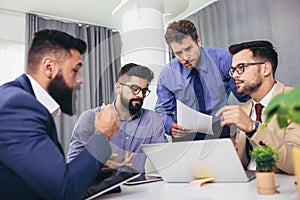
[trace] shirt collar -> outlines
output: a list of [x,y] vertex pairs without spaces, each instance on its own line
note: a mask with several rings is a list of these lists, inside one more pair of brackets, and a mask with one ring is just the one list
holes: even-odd
[[200,47],[200,57],[197,65],[197,69],[200,71],[201,71],[207,72],[208,70],[207,61],[206,57],[207,59],[207,57],[206,53],[202,47]]
[[272,97],[272,95],[274,91],[276,86],[276,81],[272,88],[267,94],[260,102],[255,102],[253,99],[253,106],[257,103],[259,103],[264,106],[265,109],[266,107],[269,103]]
[[51,113],[53,117],[57,116],[61,111],[60,112],[60,107],[58,103],[50,96],[48,92],[46,92],[36,80],[30,76],[31,75],[26,74],[30,81],[35,95],[38,101]]
[[[195,67],[199,72],[202,71],[206,72],[208,71],[207,66],[207,61],[206,57],[207,59],[206,53],[202,47],[200,47],[200,57],[198,62],[196,66]],[[187,77],[186,78],[190,75],[191,69],[186,68],[185,66],[181,64],[182,65],[184,69],[183,70],[183,76]]]

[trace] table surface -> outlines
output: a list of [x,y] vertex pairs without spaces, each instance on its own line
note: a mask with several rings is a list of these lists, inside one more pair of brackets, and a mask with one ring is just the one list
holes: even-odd
[[137,199],[150,200],[170,200],[168,199],[175,200],[179,199],[192,200],[216,200],[225,199],[252,200],[256,199],[260,200],[271,200],[275,199],[286,200],[298,200],[298,196],[297,189],[295,183],[295,176],[276,174],[275,177],[275,181],[278,188],[278,193],[271,195],[259,195],[257,192],[256,183],[256,179],[246,183],[208,183],[201,187],[198,185],[194,185],[192,186],[187,183],[166,183],[162,181],[131,186],[122,185],[121,188],[122,192],[113,194],[106,194],[95,198],[99,200],[104,199],[112,199],[116,200],[120,199],[125,200]]

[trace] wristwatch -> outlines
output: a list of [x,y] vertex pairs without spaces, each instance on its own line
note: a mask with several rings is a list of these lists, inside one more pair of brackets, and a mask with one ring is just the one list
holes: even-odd
[[250,138],[255,134],[258,129],[260,125],[260,122],[259,121],[255,121],[253,122],[252,131],[247,133],[246,134],[248,138]]

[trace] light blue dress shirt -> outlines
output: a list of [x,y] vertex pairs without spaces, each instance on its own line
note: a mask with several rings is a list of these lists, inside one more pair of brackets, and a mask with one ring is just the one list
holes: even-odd
[[[140,172],[144,172],[144,167],[146,159],[146,156],[143,152],[140,147],[141,144],[159,143],[163,143],[167,142],[165,135],[164,127],[160,119],[158,114],[153,111],[146,109],[142,108],[139,113],[138,113],[133,116],[128,120],[120,119],[120,126],[118,131],[115,136],[111,139],[110,144],[113,153],[119,153],[120,163],[126,152],[134,152],[135,155],[131,163],[134,165],[131,167]],[[98,106],[97,108],[88,110],[82,113],[75,125],[70,144],[68,156],[68,162],[76,157],[80,153],[95,131],[94,122],[95,124],[95,114],[102,109]]]
[[[223,106],[228,104],[228,97],[232,91],[239,101],[244,102],[249,99],[249,95],[244,95],[236,93],[236,87],[234,81],[234,79],[229,76],[228,72],[231,66],[232,55],[228,51],[218,48],[207,48],[201,47],[199,52],[201,52],[199,61],[196,67],[200,74],[201,81],[203,85],[203,90],[206,108],[206,112],[214,116],[217,111]],[[157,97],[158,97],[155,108],[155,111],[160,115],[165,127],[165,131],[170,135],[170,129],[176,118],[177,115],[176,110],[176,101],[177,99],[191,108],[199,111],[198,102],[193,87],[190,72],[191,70],[182,65],[175,57],[164,67],[159,76],[157,88]],[[214,118],[214,122],[218,120],[218,118]]]

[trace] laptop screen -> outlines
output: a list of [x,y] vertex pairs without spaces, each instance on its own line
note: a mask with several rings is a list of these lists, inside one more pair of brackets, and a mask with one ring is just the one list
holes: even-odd
[[184,182],[186,183],[196,179],[207,178],[213,177],[215,182],[247,182],[250,180],[247,176],[239,158],[233,143],[230,139],[226,138],[227,139],[216,139],[193,141],[171,143],[155,144],[144,144],[140,146],[160,174],[165,182]]
[[92,185],[89,188],[87,192],[83,195],[81,199],[84,200],[90,200],[95,198],[115,188],[128,181],[136,178],[140,176],[140,173],[128,167],[122,167],[122,169],[119,168],[117,169],[101,172],[96,178]]

